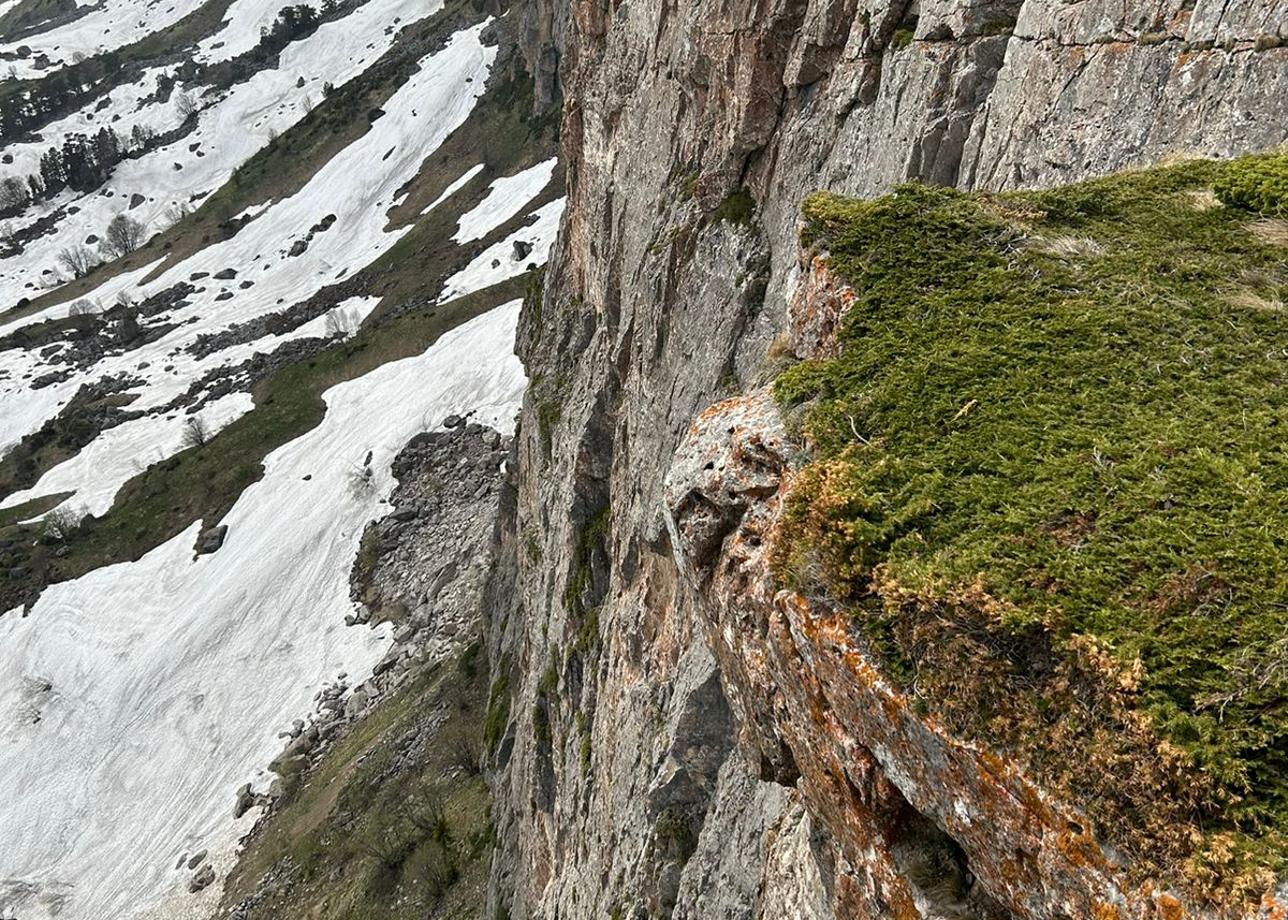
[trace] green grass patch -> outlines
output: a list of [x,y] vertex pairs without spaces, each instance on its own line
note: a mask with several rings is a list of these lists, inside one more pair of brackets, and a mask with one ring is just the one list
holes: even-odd
[[753,224],[755,212],[755,202],[748,190],[740,189],[729,194],[714,211],[711,216],[711,223],[729,222],[738,226],[748,227]]
[[816,194],[804,206],[806,244],[829,251],[831,267],[854,285],[855,302],[840,328],[841,357],[798,363],[776,379],[775,394],[792,412],[814,455],[794,486],[775,560],[780,577],[798,589],[846,599],[890,669],[957,730],[1020,752],[1051,787],[1089,810],[1100,832],[1145,868],[1181,877],[1199,898],[1231,902],[1258,896],[1270,875],[1288,869],[1288,529],[1288,433],[1287,266],[1282,251],[1246,231],[1246,213],[1198,206],[1196,193],[1248,172],[1248,159],[1229,165],[1198,161],[1033,193],[977,196],[913,185],[866,203]]
[[42,496],[27,501],[21,504],[0,510],[0,534],[6,528],[13,526],[26,519],[40,515],[55,507],[74,493],[68,492]]

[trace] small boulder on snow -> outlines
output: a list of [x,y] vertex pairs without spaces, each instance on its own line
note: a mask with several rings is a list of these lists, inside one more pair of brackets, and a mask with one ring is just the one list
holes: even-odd
[[189,892],[194,893],[200,892],[214,882],[215,878],[214,868],[210,865],[206,864],[199,869],[190,880],[188,886]]
[[228,529],[227,525],[219,525],[202,530],[197,543],[197,551],[198,555],[214,553],[221,548],[225,540]]
[[517,240],[513,244],[513,258],[516,262],[521,261],[525,258],[532,252],[533,246],[529,241]]
[[299,239],[293,243],[288,253],[288,257],[297,257],[301,255],[307,250],[308,246],[307,240]]
[[251,787],[248,782],[238,790],[233,815],[234,819],[239,819],[251,808],[256,804],[256,798],[251,791]]

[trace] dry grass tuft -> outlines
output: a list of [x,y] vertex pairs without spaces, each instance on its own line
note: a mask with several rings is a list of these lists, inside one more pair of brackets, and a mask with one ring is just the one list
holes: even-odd
[[1229,302],[1237,307],[1261,311],[1278,312],[1284,309],[1283,301],[1276,297],[1267,297],[1247,288],[1236,292],[1229,296]]
[[1083,236],[1059,236],[1048,238],[1035,238],[1031,244],[1032,248],[1039,252],[1064,259],[1087,258],[1093,258],[1103,255],[1104,251],[1102,245],[1092,238]]
[[1190,205],[1196,210],[1202,212],[1210,210],[1220,206],[1220,202],[1215,193],[1212,189],[1196,189],[1186,193],[1185,197]]
[[1277,218],[1264,218],[1253,222],[1248,225],[1248,230],[1264,242],[1271,245],[1288,247],[1288,220]]

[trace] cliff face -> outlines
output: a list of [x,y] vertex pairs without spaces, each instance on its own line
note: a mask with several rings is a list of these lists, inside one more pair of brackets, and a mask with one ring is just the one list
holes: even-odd
[[774,512],[792,449],[770,404],[758,396],[703,410],[762,384],[795,294],[790,346],[803,355],[823,349],[844,294],[810,271],[802,284],[796,230],[799,200],[815,188],[869,195],[908,177],[967,187],[1005,188],[1070,181],[1179,154],[1227,155],[1284,143],[1288,121],[1288,4],[1271,2],[869,4],[848,0],[765,0],[755,3],[541,1],[524,27],[540,105],[562,100],[569,204],[542,295],[526,304],[518,344],[530,376],[492,600],[494,749],[492,778],[500,853],[494,864],[491,908],[518,917],[1181,917],[1171,896],[1122,889],[1117,867],[1067,814],[1002,760],[958,744],[915,715],[854,656],[840,623],[789,599],[774,598],[757,545]]

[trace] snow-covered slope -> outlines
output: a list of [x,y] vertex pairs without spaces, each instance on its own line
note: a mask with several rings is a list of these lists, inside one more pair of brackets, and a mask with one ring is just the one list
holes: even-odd
[[[233,789],[248,781],[263,789],[271,778],[262,769],[281,749],[277,734],[309,710],[313,693],[340,673],[367,674],[388,646],[387,631],[345,627],[349,572],[363,529],[392,487],[389,466],[397,450],[421,428],[422,419],[473,410],[478,421],[509,430],[526,382],[512,346],[519,307],[516,300],[449,333],[420,357],[395,362],[326,393],[327,413],[321,426],[269,456],[264,479],[247,490],[224,521],[229,527],[226,545],[215,555],[193,558],[197,524],[135,563],[116,565],[50,588],[28,617],[0,616],[0,773],[9,779],[8,795],[0,798],[0,839],[21,842],[0,855],[0,904],[39,917],[61,904],[60,918],[123,917],[155,907],[190,877],[174,868],[179,855],[205,849],[225,861],[246,825],[232,820]],[[369,486],[358,475],[369,451],[374,475]]]
[[[421,68],[387,103],[384,116],[364,135],[327,164],[296,194],[269,207],[233,238],[205,248],[146,285],[136,283],[146,270],[113,280],[89,296],[90,302],[110,306],[119,291],[129,290],[137,300],[203,273],[210,275],[184,307],[164,317],[178,328],[148,345],[109,356],[60,383],[34,391],[27,380],[45,365],[37,352],[0,353],[0,365],[11,370],[10,380],[0,382],[0,398],[7,408],[0,450],[36,428],[68,401],[83,382],[124,373],[142,382],[135,408],[156,408],[183,394],[191,383],[217,367],[239,363],[255,350],[280,343],[258,342],[199,357],[185,350],[200,337],[280,309],[282,304],[297,302],[368,263],[394,244],[407,229],[385,232],[385,212],[398,188],[414,176],[422,159],[469,114],[495,51],[480,44],[481,25],[455,36],[446,48],[422,61]],[[44,319],[65,316],[72,305],[65,303],[0,326],[0,335]],[[292,243],[329,215],[337,216],[332,228],[316,235],[304,254],[289,256]],[[230,268],[238,277],[221,283],[212,277]]]
[[[444,10],[444,0],[372,0],[343,9],[254,71],[206,85],[202,75],[253,49],[286,2],[234,0],[204,36],[183,51],[194,64],[152,60],[32,136],[0,138],[0,179],[30,175],[45,151],[108,123],[124,134],[135,125],[180,135],[119,163],[100,187],[29,203],[2,222],[16,245],[0,248],[0,309],[43,294],[36,306],[0,314],[0,575],[0,592],[31,584],[26,607],[0,603],[0,771],[11,783],[0,803],[0,917],[77,919],[210,916],[222,884],[192,894],[178,857],[204,849],[220,874],[227,870],[252,817],[233,820],[235,792],[245,782],[266,790],[283,729],[311,713],[316,691],[345,671],[355,686],[390,647],[388,628],[350,627],[349,575],[365,524],[379,515],[392,484],[389,463],[410,437],[456,413],[508,431],[526,382],[513,351],[520,275],[546,259],[563,205],[550,137],[542,149],[500,160],[455,137],[480,131],[481,103],[502,71],[495,20]],[[85,534],[138,498],[123,486],[191,448],[231,466],[262,465],[263,476],[220,506],[221,520],[186,520],[131,555],[49,528],[89,514]],[[239,215],[193,246],[154,245],[75,282],[58,263],[61,251],[91,242],[122,212],[158,234],[215,193],[238,185],[234,173],[279,135],[313,156],[308,173],[269,189],[237,188]],[[22,40],[34,51],[15,68],[21,77],[48,75],[77,56],[121,47],[165,28],[202,4],[176,0],[144,5],[108,0]],[[318,356],[362,367],[321,379],[325,414],[250,456],[225,454],[225,430],[275,416],[255,386],[272,375],[310,369]],[[409,302],[371,292],[375,264],[381,277],[428,275],[428,292]],[[327,126],[344,117],[358,127],[318,156],[318,130],[304,115],[325,106]],[[405,320],[420,323],[415,350],[369,330]],[[222,547],[196,555],[201,530],[218,523],[229,527]],[[364,81],[349,112],[322,88]],[[414,192],[416,222],[392,221],[391,210]],[[109,393],[113,414],[84,408],[88,393]],[[144,496],[169,514],[186,496]],[[191,95],[200,108],[186,123],[176,95]],[[23,64],[41,53],[52,65],[29,73]],[[57,577],[82,551],[93,560]],[[157,84],[183,76],[166,99]]]
[[[162,30],[202,6],[203,0],[104,0],[100,2],[78,2],[78,11],[70,21],[16,40],[0,43],[0,53],[10,57],[4,66],[13,68],[14,75],[23,79],[38,77],[82,58],[118,49]],[[36,61],[43,56],[50,65],[42,68]],[[18,55],[21,48],[29,49],[25,55]]]
[[[174,223],[176,207],[188,206],[224,184],[238,166],[301,119],[323,99],[324,86],[343,84],[377,59],[395,41],[396,24],[427,17],[442,7],[442,0],[371,0],[347,16],[322,25],[311,35],[286,47],[277,67],[260,71],[224,91],[200,94],[194,99],[201,107],[196,128],[176,141],[120,164],[104,187],[85,194],[67,190],[10,221],[11,232],[57,212],[54,233],[45,233],[25,247],[22,255],[0,260],[0,305],[8,305],[71,279],[66,269],[59,264],[58,253],[102,232],[114,216],[125,212],[155,233]],[[0,168],[0,174],[24,178],[32,171],[32,161],[55,139],[102,124],[122,127],[111,119],[120,114],[125,124],[142,123],[161,131],[174,125],[174,102],[154,102],[138,110],[139,90],[113,92],[106,107],[95,112],[95,122],[86,124],[83,112],[71,115],[41,132],[50,139],[17,146],[14,165]],[[450,124],[450,118],[483,89],[478,68],[460,75],[478,84],[458,101],[456,87],[441,87],[435,99],[450,110],[442,116],[426,102],[420,107],[427,124]],[[454,59],[434,65],[439,76],[457,64]],[[136,194],[145,199],[132,209],[129,205]],[[480,67],[487,54],[478,54]]]

